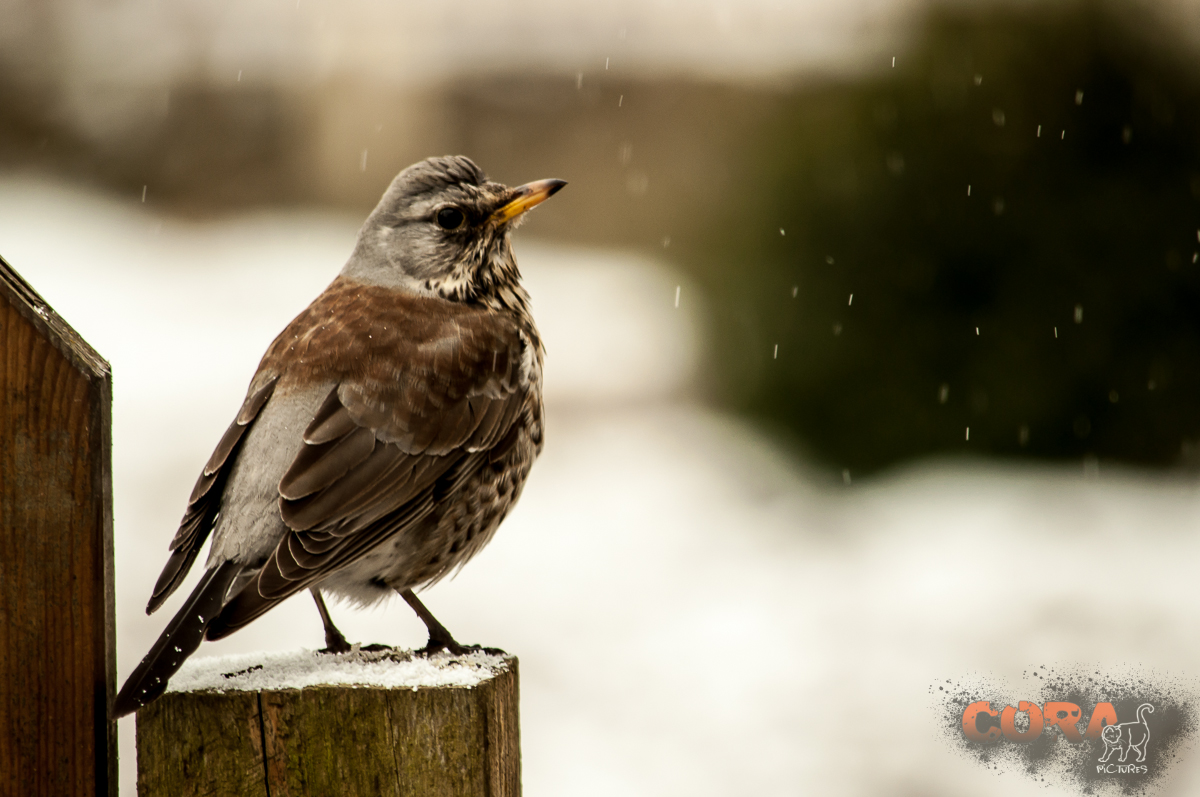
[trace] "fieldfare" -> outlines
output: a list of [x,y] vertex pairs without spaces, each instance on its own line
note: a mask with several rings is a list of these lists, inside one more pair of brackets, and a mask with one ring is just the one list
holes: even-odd
[[517,499],[543,442],[542,347],[508,236],[526,212],[564,187],[563,180],[544,180],[512,188],[490,181],[469,158],[433,157],[409,167],[396,177],[362,227],[349,260],[328,288],[275,339],[261,361],[242,406],[201,473],[148,605],[151,614],[178,588],[210,533],[213,538],[204,576],[120,691],[114,708],[118,717],[132,712],[163,694],[169,679],[202,642],[230,635],[301,589],[310,590],[320,611],[330,651],[350,649],[325,610],[322,592],[365,606],[399,591],[430,631],[426,650],[465,651],[412,592],[461,566],[486,544]]

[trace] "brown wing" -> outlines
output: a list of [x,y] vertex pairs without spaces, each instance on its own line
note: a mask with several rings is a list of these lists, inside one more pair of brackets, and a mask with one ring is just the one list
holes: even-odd
[[249,394],[234,421],[227,429],[204,468],[195,485],[179,528],[170,545],[171,554],[154,588],[146,612],[151,615],[174,592],[185,577],[213,527],[219,508],[224,486],[243,439],[274,390],[278,378],[271,377]]
[[220,638],[249,622],[280,601],[326,577],[384,541],[421,521],[478,469],[515,443],[530,386],[522,383],[520,368],[531,343],[510,320],[490,314],[471,312],[440,326],[440,334],[413,341],[392,340],[400,349],[367,364],[357,373],[348,373],[325,400],[304,432],[304,445],[279,483],[281,516],[290,529],[254,580],[241,590],[208,629],[208,639]]

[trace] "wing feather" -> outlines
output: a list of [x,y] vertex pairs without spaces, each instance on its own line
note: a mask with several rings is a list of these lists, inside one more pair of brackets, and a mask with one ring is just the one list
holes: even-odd
[[376,438],[371,430],[359,427],[341,437],[326,443],[314,444],[305,443],[279,484],[279,492],[284,500],[296,500],[316,493],[340,480],[349,472],[369,458],[376,445]]
[[319,409],[304,434],[304,441],[312,445],[317,445],[333,441],[341,438],[355,430],[358,426],[346,411],[344,407],[338,399],[334,389],[330,394]]

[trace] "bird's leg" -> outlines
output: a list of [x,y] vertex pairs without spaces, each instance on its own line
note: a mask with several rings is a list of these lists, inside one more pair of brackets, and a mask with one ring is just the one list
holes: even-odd
[[420,652],[428,654],[444,649],[456,655],[466,652],[465,648],[455,641],[450,633],[432,614],[416,596],[411,589],[400,590],[402,597],[426,625],[429,635],[429,640],[427,644]]
[[324,626],[326,647],[324,652],[335,653],[343,653],[350,652],[352,648],[343,635],[334,625],[325,603],[317,587],[311,587],[310,591],[315,601]]
[[450,633],[431,613],[416,596],[411,589],[400,590],[401,595],[427,627],[429,634],[429,642],[418,653],[428,655],[444,649],[454,655],[462,655],[466,653],[481,651],[495,654],[504,653],[498,649],[484,648],[478,645],[465,646],[456,642]]

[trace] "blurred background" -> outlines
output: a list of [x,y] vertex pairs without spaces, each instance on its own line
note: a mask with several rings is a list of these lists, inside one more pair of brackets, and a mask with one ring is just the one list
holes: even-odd
[[[1034,695],[1021,673],[1050,662],[1151,673],[1200,671],[1194,574],[1200,498],[1200,3],[1193,1],[663,0],[565,4],[533,0],[473,0],[455,5],[301,0],[0,0],[0,253],[113,364],[119,668],[123,679],[167,621],[141,613],[198,470],[233,414],[266,344],[340,269],[362,220],[399,169],[430,154],[464,153],[509,185],[553,176],[571,183],[516,234],[516,248],[547,344],[548,445],[518,509],[479,559],[425,598],[460,639],[501,646],[522,657],[524,781],[528,794],[1042,794],[1071,788],[984,769],[946,742],[930,685],[977,671],[1010,683],[1014,701]],[[207,653],[322,645],[313,608],[299,598]],[[401,604],[365,612],[334,609],[349,636],[419,646],[422,628]],[[1195,791],[1200,771],[1186,754],[1158,787],[1166,794]],[[132,720],[121,723],[123,793],[133,794]]]

